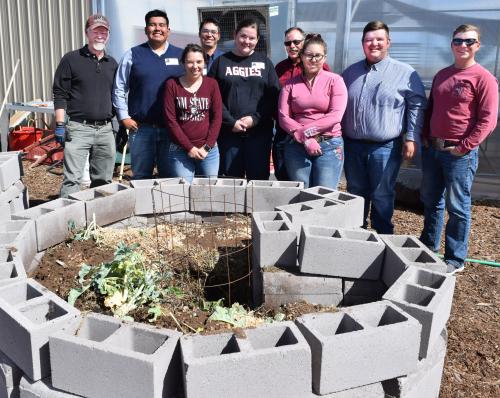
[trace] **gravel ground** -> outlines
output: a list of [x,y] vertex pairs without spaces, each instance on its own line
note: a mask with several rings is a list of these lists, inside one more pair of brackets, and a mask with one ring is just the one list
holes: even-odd
[[[499,301],[499,269],[478,264],[468,263],[464,272],[458,275],[451,317],[448,325],[449,337],[448,349],[440,397],[444,398],[487,397],[495,398],[500,397],[500,330],[498,326],[500,320]],[[473,207],[469,254],[469,258],[500,262],[500,202],[476,202]],[[24,162],[25,174],[23,180],[28,187],[30,196],[30,205],[34,206],[57,197],[61,179],[61,169],[54,169],[55,174],[48,173],[45,165],[29,170],[29,163]],[[408,234],[419,235],[423,224],[423,216],[419,210],[400,207],[395,210],[394,221],[397,234]]]

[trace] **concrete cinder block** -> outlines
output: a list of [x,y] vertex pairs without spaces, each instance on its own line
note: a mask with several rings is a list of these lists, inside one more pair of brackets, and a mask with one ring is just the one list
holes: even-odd
[[18,180],[4,191],[0,193],[0,221],[2,221],[10,219],[10,214],[23,210],[28,207],[28,196],[27,189],[21,180]]
[[383,282],[379,280],[371,280],[357,279],[343,278],[343,297],[342,305],[347,306],[356,305],[368,303],[380,300],[383,295],[387,290],[387,288]]
[[344,221],[342,226],[357,227],[361,227],[363,224],[364,210],[364,198],[353,194],[336,190],[322,186],[317,186],[302,190],[299,197],[301,202],[318,199],[330,199],[345,205],[344,212]]
[[48,336],[56,331],[63,329],[75,331],[80,321],[80,312],[63,300],[32,279],[27,279],[0,288],[0,350],[15,362],[30,379],[35,381],[48,376],[50,372]]
[[303,225],[300,236],[298,259],[301,272],[314,274],[353,278],[360,278],[374,280],[379,280],[383,261],[385,246],[376,233],[371,231],[342,229],[329,227],[320,227]]
[[296,323],[310,345],[312,353],[313,374],[312,378],[313,390],[316,394],[323,395],[361,386],[405,375],[415,370],[418,362],[418,351],[421,326],[419,322],[396,306],[386,301],[345,308],[335,313],[327,313],[307,314],[297,318]]
[[0,249],[0,287],[16,282],[23,280],[27,278],[26,272],[21,260],[19,256],[13,256],[10,250]]
[[135,206],[135,190],[130,188],[125,185],[118,183],[117,182],[78,192],[69,196],[70,199],[80,200],[85,202],[87,225],[91,223],[95,214],[95,221],[98,225],[103,226],[129,217],[133,215]]
[[178,339],[183,334],[172,330],[155,328],[151,326],[137,323],[124,323],[112,317],[90,313],[83,321],[76,335],[63,332],[54,333],[49,338],[53,387],[87,397],[152,397],[157,398],[174,396],[182,385],[179,352],[177,348]]
[[50,377],[39,380],[35,382],[30,380],[25,375],[21,379],[19,387],[20,398],[63,398],[80,397],[54,388],[51,383]]
[[386,250],[384,260],[382,275],[382,279],[387,286],[391,286],[401,275],[408,266],[413,265],[433,271],[442,273],[446,273],[446,264],[431,251],[417,238],[411,235],[383,235],[379,235],[386,245]]
[[423,397],[430,398],[438,398],[440,389],[446,354],[447,344],[447,332],[444,328],[437,341],[433,346],[428,357],[420,360],[415,371],[407,375],[393,379],[387,380],[382,382],[383,387],[386,394],[391,397],[408,398],[419,398]]
[[277,206],[289,204],[298,202],[299,195],[304,186],[304,182],[290,181],[253,180],[248,182],[246,190],[246,209],[247,213],[266,211],[273,211]]
[[189,211],[189,184],[184,178],[166,178],[165,179],[133,180],[129,183],[135,190],[136,197],[134,213],[138,215],[171,213]]
[[241,213],[245,212],[245,200],[247,183],[245,179],[215,178],[194,178],[190,186],[190,212],[197,212],[224,213]]
[[9,358],[0,350],[0,398],[15,398],[19,397],[19,386],[20,380],[23,374],[20,368]]
[[252,215],[252,255],[253,263],[261,267],[278,265],[286,267],[286,266],[295,267],[297,263],[297,234],[290,222],[283,212],[269,211],[271,212],[254,212]]
[[433,345],[446,325],[451,311],[455,282],[455,277],[433,272],[417,267],[410,266],[400,277],[387,291],[382,298],[389,300],[417,319],[422,325],[422,332],[419,357],[424,358],[428,355],[428,348]]
[[289,303],[305,301],[312,304],[318,304],[330,306],[337,306],[342,300],[342,281],[340,278],[301,274],[297,268],[293,269],[288,267],[283,269],[273,267],[263,269],[262,277],[263,281],[263,297],[265,304],[274,307]]
[[316,394],[312,391],[311,398],[362,398],[400,398],[395,396],[391,397],[387,396],[384,390],[382,383],[373,383],[368,385],[345,390],[329,394],[321,395]]
[[0,153],[0,191],[5,191],[17,181],[20,180],[22,173],[22,169],[20,163],[19,152],[9,152],[5,153]]
[[290,220],[294,229],[299,233],[302,225],[328,226],[345,227],[344,213],[345,207],[341,204],[332,200],[326,199],[318,199],[299,203],[280,206],[276,206],[275,210],[284,212]]
[[16,213],[11,216],[13,220],[29,219],[34,220],[35,226],[38,251],[42,251],[50,247],[65,241],[71,233],[72,228],[77,230],[86,227],[85,210],[85,206],[84,202],[67,199],[60,198]]
[[0,248],[10,250],[13,256],[18,256],[25,267],[25,270],[31,264],[37,253],[37,244],[35,226],[35,222],[31,220],[11,220],[0,223]]
[[281,322],[244,330],[236,335],[230,333],[200,336],[182,336],[181,343],[186,398],[199,397],[216,397],[237,398],[272,397],[301,398],[309,396],[311,389],[311,354],[308,344],[292,322]]

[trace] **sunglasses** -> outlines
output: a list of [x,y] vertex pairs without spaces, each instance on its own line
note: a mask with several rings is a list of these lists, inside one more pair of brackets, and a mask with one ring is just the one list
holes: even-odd
[[301,42],[302,44],[303,40],[291,40],[289,41],[284,41],[284,45],[288,47],[291,46],[292,42],[295,46],[298,46]]
[[464,39],[458,38],[453,38],[452,40],[452,44],[455,46],[460,46],[465,43],[468,48],[478,42],[478,40],[473,38]]

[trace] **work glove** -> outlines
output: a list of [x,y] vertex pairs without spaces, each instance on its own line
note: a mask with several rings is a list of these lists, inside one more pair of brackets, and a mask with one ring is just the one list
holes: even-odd
[[56,124],[56,128],[54,133],[56,142],[60,144],[62,146],[64,146],[65,137],[66,133],[66,127],[65,123],[61,123],[59,122],[57,123]]

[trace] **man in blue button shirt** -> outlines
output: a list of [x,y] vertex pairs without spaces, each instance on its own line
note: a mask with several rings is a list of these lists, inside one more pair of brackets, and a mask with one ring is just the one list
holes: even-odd
[[391,42],[387,25],[381,21],[371,21],[363,29],[362,43],[365,59],[348,67],[342,74],[348,90],[348,103],[342,124],[345,143],[345,158],[344,169],[347,181],[347,191],[365,198],[364,227],[366,227],[371,204],[371,225],[379,234],[393,234],[394,228],[391,220],[393,215],[395,194],[394,188],[402,159],[410,159],[415,155],[416,145],[422,130],[426,100],[424,88],[420,78],[412,67],[389,57],[388,51]]
[[148,41],[132,48],[125,53],[119,65],[115,80],[113,94],[113,103],[119,120],[124,127],[129,130],[129,141],[131,157],[131,165],[134,179],[151,179],[154,167],[156,163],[159,177],[169,175],[166,164],[167,153],[170,145],[165,124],[163,112],[163,100],[164,86],[167,79],[183,75],[184,70],[179,61],[183,50],[167,42],[170,31],[167,14],[161,10],[151,10],[145,16],[145,31]]

